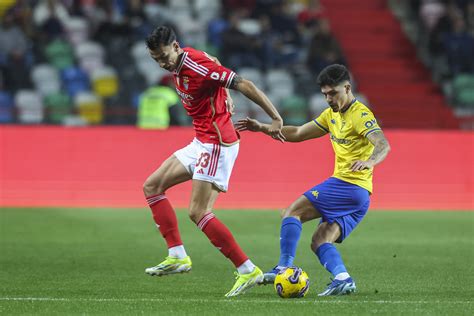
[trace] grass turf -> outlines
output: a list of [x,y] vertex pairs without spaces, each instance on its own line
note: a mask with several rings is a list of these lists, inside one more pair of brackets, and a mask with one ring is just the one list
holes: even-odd
[[[324,313],[334,315],[386,314],[391,315],[470,315],[474,314],[473,298],[474,290],[474,212],[370,212],[361,224],[345,242],[338,247],[351,274],[357,282],[358,292],[351,296],[318,298],[316,294],[324,289],[330,275],[322,268],[309,247],[311,235],[317,222],[305,223],[295,263],[307,271],[311,280],[310,291],[306,298],[283,300],[278,297],[271,286],[256,287],[242,296],[226,300],[223,295],[233,286],[233,266],[213,247],[202,233],[189,221],[185,212],[178,212],[183,241],[193,261],[193,271],[188,274],[163,277],[150,277],[144,274],[144,268],[156,264],[166,256],[166,247],[147,210],[77,209],[36,209],[2,208],[0,214],[0,314],[165,314],[242,315],[246,314],[289,315]],[[216,211],[217,216],[227,224],[245,251],[264,270],[274,266],[278,258],[279,214],[271,211]]]

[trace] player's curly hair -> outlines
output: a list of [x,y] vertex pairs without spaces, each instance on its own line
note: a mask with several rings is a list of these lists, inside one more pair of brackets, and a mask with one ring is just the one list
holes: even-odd
[[334,64],[324,68],[319,74],[317,78],[317,84],[321,87],[326,85],[331,86],[335,86],[345,81],[350,81],[350,75],[348,69],[343,65],[338,64]]
[[151,50],[155,50],[159,48],[161,45],[165,45],[165,46],[170,44],[176,40],[176,35],[174,31],[171,27],[165,26],[159,26],[147,37],[146,42],[147,47]]

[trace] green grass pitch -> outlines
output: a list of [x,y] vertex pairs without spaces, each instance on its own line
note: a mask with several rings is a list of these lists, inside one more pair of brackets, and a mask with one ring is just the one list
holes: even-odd
[[[2,208],[0,212],[0,315],[26,314],[61,315],[80,314],[135,315],[139,314],[170,315],[358,315],[375,314],[398,315],[474,315],[474,212],[382,212],[370,211],[365,219],[347,240],[338,247],[351,274],[357,282],[358,292],[351,296],[318,298],[316,294],[324,289],[329,280],[329,274],[321,266],[309,247],[311,235],[317,222],[303,224],[303,233],[295,263],[307,271],[311,281],[310,291],[304,299],[280,299],[271,286],[255,287],[242,296],[226,300],[224,294],[233,286],[233,266],[210,243],[188,218],[184,211],[178,212],[183,241],[193,261],[193,271],[187,274],[162,277],[150,277],[144,274],[144,268],[157,264],[167,255],[166,246],[155,227],[148,209],[30,209]],[[253,261],[265,270],[276,264],[279,252],[279,216],[277,211],[236,211],[216,211],[217,216],[227,224],[240,244]]]

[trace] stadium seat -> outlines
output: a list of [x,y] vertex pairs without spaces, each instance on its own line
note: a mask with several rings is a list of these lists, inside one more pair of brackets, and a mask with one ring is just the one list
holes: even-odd
[[63,92],[58,92],[60,93],[55,93],[47,95],[44,99],[44,103],[46,111],[46,115],[47,121],[52,123],[59,124],[63,123],[64,119],[71,114],[72,109],[71,102],[69,95]]
[[49,63],[58,69],[63,69],[73,65],[74,61],[74,57],[73,53],[72,48],[67,42],[63,40],[58,38],[48,44],[47,45],[44,50],[44,54],[46,57]]
[[249,111],[252,107],[251,101],[240,93],[234,90],[230,90],[230,93],[233,100],[234,106],[234,110],[235,114],[232,117],[233,121],[235,122],[241,119],[243,119],[250,115]]
[[294,88],[292,75],[287,71],[283,69],[276,69],[272,70],[269,70],[266,75],[265,78],[268,90],[272,90],[282,88],[284,88],[293,90]]
[[238,27],[239,31],[240,31],[245,34],[251,36],[255,36],[261,33],[261,25],[257,20],[253,19],[242,19],[239,24]]
[[310,97],[309,102],[309,109],[310,115],[313,119],[314,118],[318,117],[328,106],[324,96],[320,93],[316,93]]
[[48,64],[35,65],[31,72],[31,79],[37,91],[41,93],[43,96],[46,95],[59,92],[61,86],[58,71],[52,66]]
[[131,46],[130,53],[135,63],[137,63],[142,60],[146,58],[150,58],[146,45],[141,41],[137,41],[139,42],[136,42]]
[[284,97],[281,101],[282,114],[285,119],[285,124],[294,125],[302,125],[308,121],[308,110],[307,101],[303,97],[296,95],[289,95],[291,96]]
[[237,72],[241,77],[251,81],[258,87],[263,90],[265,87],[264,77],[262,73],[259,69],[255,68],[249,68],[245,67],[240,69]]
[[158,83],[160,79],[168,73],[167,71],[159,67],[159,65],[150,57],[145,45],[141,42],[137,42],[132,46],[131,50],[131,54],[133,58],[136,67],[139,73],[145,78],[148,85],[153,85]]
[[118,91],[118,79],[116,71],[110,67],[104,67],[100,68],[94,69],[91,75],[93,89],[96,94],[101,97],[110,97],[116,95]]
[[7,92],[5,91],[0,91],[0,123],[12,123],[14,120],[14,104],[12,96]]
[[33,90],[19,90],[15,96],[15,105],[17,109],[18,117],[18,121],[21,123],[34,124],[38,124],[43,122],[44,116],[44,110],[43,103],[41,95],[37,92]]
[[89,78],[87,74],[81,69],[77,67],[73,66],[63,69],[61,72],[61,79],[70,97],[74,97],[77,93],[90,90]]
[[103,67],[104,63],[104,59],[105,51],[103,47],[99,44],[94,42],[85,42],[77,45],[75,51],[77,57],[79,61],[80,67],[85,70],[90,75],[95,69]]
[[452,85],[453,94],[454,102],[458,105],[464,107],[469,107],[474,108],[474,75],[468,74],[460,74],[454,78]]
[[138,73],[144,77],[148,86],[157,84],[161,79],[164,76],[169,73],[167,71],[159,67],[159,65],[150,57],[146,47],[143,42],[137,42],[132,45],[130,53],[134,61],[134,63],[138,71]]
[[92,93],[88,92],[79,92],[74,98],[74,105],[76,108],[80,117],[81,117],[89,124],[99,124],[103,121],[104,111],[104,106],[102,100],[98,97]]
[[78,17],[71,17],[67,22],[65,26],[67,37],[69,41],[74,45],[77,45],[81,43],[86,42],[89,37],[88,23],[86,19]]
[[210,21],[219,16],[219,13],[221,9],[221,2],[218,0],[195,0],[195,9],[198,14],[197,19],[205,25],[207,25]]

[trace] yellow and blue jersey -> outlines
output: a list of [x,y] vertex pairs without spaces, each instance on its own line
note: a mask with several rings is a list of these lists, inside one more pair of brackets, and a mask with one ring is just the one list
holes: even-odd
[[343,112],[333,112],[331,108],[326,109],[319,117],[313,120],[318,127],[329,134],[336,157],[335,162],[334,177],[359,186],[372,193],[372,180],[373,168],[354,172],[350,168],[352,163],[357,160],[366,160],[373,154],[374,145],[366,138],[370,133],[381,130],[372,112],[363,104],[356,99],[347,110]]

